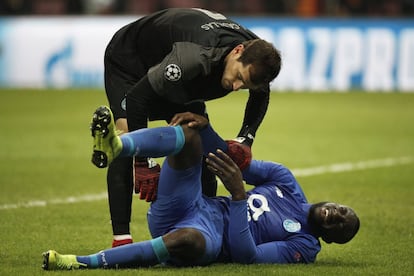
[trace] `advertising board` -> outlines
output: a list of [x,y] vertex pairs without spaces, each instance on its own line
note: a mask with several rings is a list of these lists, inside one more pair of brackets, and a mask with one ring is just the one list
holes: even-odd
[[[311,19],[285,18],[235,18],[235,20],[265,39],[271,42],[282,52],[283,66],[279,77],[271,84],[274,91],[348,91],[354,89],[369,91],[385,91],[414,92],[414,20],[384,19]],[[0,19],[0,87],[51,87],[56,88],[103,87],[103,59],[105,48],[112,36],[120,27],[138,18],[136,17],[18,17]]]

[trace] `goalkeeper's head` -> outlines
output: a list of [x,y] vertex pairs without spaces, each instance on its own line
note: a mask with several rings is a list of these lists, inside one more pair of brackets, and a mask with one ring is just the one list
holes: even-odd
[[238,60],[245,66],[251,64],[250,70],[250,80],[254,85],[259,86],[268,85],[271,81],[277,77],[280,71],[281,67],[281,57],[279,51],[270,43],[262,39],[256,39],[243,42],[244,50]]
[[268,87],[269,83],[279,74],[281,67],[281,59],[279,51],[270,43],[260,39],[246,41],[234,47],[226,57],[224,61],[224,70],[221,82],[223,87],[224,88],[233,91],[241,89],[260,89],[264,87]]
[[320,202],[311,206],[309,213],[308,220],[312,228],[315,235],[322,238],[326,243],[333,243],[331,242],[342,244],[349,242],[354,237],[358,231],[360,226],[360,221],[353,209],[347,206],[331,202]]

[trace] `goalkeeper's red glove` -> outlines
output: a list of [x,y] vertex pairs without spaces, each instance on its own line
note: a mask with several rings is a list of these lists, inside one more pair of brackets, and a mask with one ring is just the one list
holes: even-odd
[[134,167],[134,181],[135,193],[140,194],[140,199],[144,199],[148,202],[156,201],[158,184],[160,172],[160,165],[154,160],[150,158],[144,160],[135,158]]
[[236,140],[228,140],[224,141],[227,143],[228,148],[227,153],[231,159],[235,162],[240,169],[242,171],[249,166],[252,159],[252,155],[251,150],[249,146],[239,142],[239,141],[235,139]]

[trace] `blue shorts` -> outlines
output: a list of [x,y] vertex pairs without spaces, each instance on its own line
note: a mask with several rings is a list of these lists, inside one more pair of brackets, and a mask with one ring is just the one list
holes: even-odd
[[160,176],[158,188],[157,199],[150,207],[147,215],[149,228],[153,238],[158,237],[181,228],[191,228],[198,229],[204,236],[206,243],[206,251],[204,257],[195,265],[205,265],[217,260],[221,250],[224,230],[223,212],[221,204],[215,200],[210,198],[204,197],[201,190],[201,164],[184,170],[177,170],[173,169],[168,165],[167,158],[163,165]]

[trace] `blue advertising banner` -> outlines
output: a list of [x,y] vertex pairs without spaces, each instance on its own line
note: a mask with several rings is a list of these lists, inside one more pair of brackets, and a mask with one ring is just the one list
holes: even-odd
[[371,91],[414,91],[414,20],[356,19],[283,19],[274,18],[260,19],[253,19],[237,18],[239,22],[246,27],[251,29],[260,36],[272,41],[277,48],[281,50],[283,61],[283,69],[279,77],[275,82],[275,86],[279,89],[308,90],[332,90],[345,91],[351,89],[361,89]]
[[[357,89],[365,91],[404,92],[414,92],[414,20],[384,19],[327,19],[269,18],[244,18],[233,18],[263,38],[271,42],[281,51],[283,62],[281,73],[272,84],[272,89],[276,91],[346,91]],[[19,17],[0,19],[0,87],[103,87],[103,58],[105,47],[116,30],[138,17]]]

